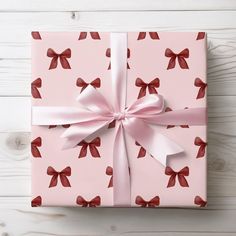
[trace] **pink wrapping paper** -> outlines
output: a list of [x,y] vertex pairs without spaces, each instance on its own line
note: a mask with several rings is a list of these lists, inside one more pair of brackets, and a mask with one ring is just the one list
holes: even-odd
[[[111,125],[105,132],[101,131],[91,136],[74,148],[62,150],[64,140],[59,136],[70,126],[66,124],[62,126],[32,126],[32,206],[57,206],[110,207],[114,206],[114,188],[112,179],[113,169],[113,147],[114,133]],[[165,99],[165,112],[185,108],[206,107],[206,35],[202,32],[197,33],[161,32],[133,32],[128,34],[127,65],[127,106],[137,99],[151,93],[157,93],[163,95]],[[32,32],[32,106],[77,106],[76,97],[90,84],[102,93],[108,100],[112,100],[111,86],[110,43],[110,33],[84,32]],[[167,167],[165,167],[155,159],[142,147],[126,133],[125,137],[130,168],[131,186],[131,207],[194,207],[206,206],[206,126],[193,126],[185,124],[179,126],[173,125],[158,127],[158,131],[170,138],[184,149],[183,153],[168,157]]]

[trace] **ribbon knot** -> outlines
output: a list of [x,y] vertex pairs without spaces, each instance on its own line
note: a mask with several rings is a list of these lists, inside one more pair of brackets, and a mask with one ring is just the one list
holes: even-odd
[[125,119],[126,117],[126,112],[124,111],[125,112],[120,112],[114,113],[114,120],[121,121]]
[[186,180],[185,176],[189,176],[189,169],[187,166],[185,167],[179,171],[178,172],[174,171],[171,167],[166,167],[165,172],[166,175],[170,175],[169,181],[167,187],[171,187],[175,186],[176,181],[176,177],[178,176],[178,180],[180,185],[183,187],[189,187],[187,180]]
[[60,177],[60,179],[62,186],[67,187],[71,187],[69,180],[67,177],[67,176],[71,176],[71,168],[69,167],[67,167],[61,171],[56,171],[53,167],[49,166],[51,167],[48,167],[47,172],[48,175],[52,176],[49,186],[50,187],[48,188],[57,186],[58,181],[58,177]]
[[71,57],[71,49],[69,48],[65,50],[61,53],[56,53],[53,49],[49,48],[47,52],[47,56],[52,58],[49,68],[50,69],[48,70],[57,68],[58,63],[58,59],[60,59],[60,62],[62,66],[62,68],[67,69],[71,69],[70,65],[67,59]]
[[169,63],[167,69],[167,70],[170,69],[174,68],[176,64],[176,57],[178,60],[178,62],[181,68],[184,69],[189,69],[188,65],[185,59],[185,58],[189,58],[189,50],[190,49],[186,48],[182,51],[179,53],[174,53],[171,49],[167,48],[165,52],[165,56],[168,57],[170,57]]
[[84,140],[79,143],[78,146],[82,146],[79,154],[79,158],[82,158],[86,156],[87,154],[87,148],[89,147],[90,152],[92,156],[93,157],[97,158],[100,157],[99,150],[98,152],[97,146],[98,148],[101,144],[101,141],[99,137],[98,137],[94,139],[90,142],[87,142]]

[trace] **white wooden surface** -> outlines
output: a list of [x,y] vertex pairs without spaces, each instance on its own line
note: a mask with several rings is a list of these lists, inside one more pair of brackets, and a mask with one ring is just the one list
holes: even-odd
[[[50,0],[0,0],[0,7],[0,236],[42,236],[46,235],[73,236],[109,235],[136,236],[228,236],[236,235],[236,0],[135,0]],[[109,31],[143,31],[147,30],[182,31],[207,31],[209,40],[208,45],[208,90],[209,120],[208,139],[209,143],[208,154],[208,196],[209,207],[205,209],[90,209],[64,208],[30,208],[30,168],[29,153],[30,117],[30,30],[72,31],[78,30],[95,30]]]

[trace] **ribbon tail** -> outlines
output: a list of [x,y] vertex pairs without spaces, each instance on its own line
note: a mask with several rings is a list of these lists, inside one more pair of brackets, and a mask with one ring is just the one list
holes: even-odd
[[123,123],[125,131],[127,131],[131,137],[133,137],[135,141],[137,141],[141,146],[145,148],[147,152],[163,165],[166,166],[167,161],[167,157],[168,155],[172,155],[183,152],[185,150],[184,149],[174,142],[165,136],[159,133],[158,133],[142,120],[137,118],[127,118]]
[[129,166],[126,148],[125,141],[124,132],[123,128],[120,124],[117,129],[117,130],[114,142],[113,157],[113,175],[114,197],[114,205],[123,207],[130,206],[131,196],[131,188],[129,170]]

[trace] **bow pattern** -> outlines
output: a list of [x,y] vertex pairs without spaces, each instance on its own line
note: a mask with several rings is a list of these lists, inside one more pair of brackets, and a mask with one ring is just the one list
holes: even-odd
[[140,148],[137,158],[142,158],[146,156],[146,151],[136,140],[135,144],[138,146],[140,146]]
[[41,96],[39,91],[38,88],[41,88],[42,84],[42,82],[41,78],[38,78],[32,82],[31,85],[31,93],[34,99],[35,98],[40,98],[41,100]]
[[[101,39],[99,33],[97,32],[89,32],[92,39],[96,40],[100,40]],[[79,39],[77,40],[82,40],[87,38],[87,32],[81,32],[79,36]]]
[[100,78],[97,78],[93,80],[93,81],[89,83],[85,82],[82,78],[78,78],[76,82],[76,86],[81,87],[82,87],[82,88],[80,92],[80,93],[89,85],[93,86],[95,88],[100,88],[101,84],[101,82]]
[[194,144],[197,146],[199,146],[199,148],[196,158],[200,158],[205,156],[205,151],[207,144],[207,143],[203,141],[200,137],[196,137],[194,141]]
[[41,158],[41,154],[38,148],[39,147],[43,146],[42,145],[42,141],[41,137],[38,137],[32,141],[31,144],[31,152],[33,157],[37,158]]
[[31,32],[31,35],[33,39],[37,40],[41,40],[42,39],[40,33],[36,31],[32,31],[34,32]]
[[[70,124],[69,124],[60,125],[64,128],[69,128],[70,126]],[[48,129],[49,127],[49,129],[56,128],[58,126],[56,125],[49,125]]]
[[175,186],[176,180],[176,176],[178,176],[178,180],[180,185],[183,187],[189,187],[188,183],[185,177],[185,176],[189,176],[189,168],[187,166],[182,169],[178,172],[174,171],[172,168],[167,166],[165,170],[165,174],[170,176],[167,187],[171,187]]
[[[151,39],[154,40],[159,40],[160,39],[158,33],[156,32],[148,32]],[[140,32],[138,36],[137,40],[142,40],[146,38],[146,32]]]
[[205,38],[205,32],[198,32],[198,34],[196,40],[201,40]]
[[200,206],[201,207],[205,207],[207,205],[207,201],[204,201],[200,196],[196,196],[194,200],[194,202],[195,204]]
[[55,170],[53,167],[49,166],[47,169],[47,174],[51,176],[52,176],[49,186],[49,188],[57,186],[58,181],[58,177],[60,177],[60,180],[63,187],[71,187],[69,180],[69,179],[66,177],[71,176],[71,168],[69,167],[67,167],[61,171],[60,172]]
[[82,146],[79,154],[79,158],[81,158],[86,157],[87,153],[87,148],[89,147],[90,152],[92,156],[92,157],[99,158],[100,158],[100,156],[99,152],[97,148],[98,147],[101,145],[101,141],[100,137],[96,137],[96,138],[91,141],[92,142],[87,142],[84,140],[81,141],[78,145],[78,146]]
[[154,197],[149,201],[144,200],[141,196],[137,196],[135,200],[135,202],[136,204],[141,206],[142,207],[156,207],[160,205],[160,200],[159,196],[156,196]]
[[53,49],[49,48],[47,52],[47,56],[51,58],[52,58],[51,61],[49,68],[49,70],[57,68],[58,63],[58,59],[60,59],[60,62],[63,69],[71,69],[70,65],[67,59],[67,58],[71,58],[71,49],[69,48],[65,50],[61,53],[60,54],[55,52]]
[[178,54],[173,52],[171,49],[167,48],[165,52],[165,56],[170,58],[168,65],[167,70],[175,68],[176,62],[176,57],[178,60],[178,62],[181,68],[184,69],[189,69],[188,65],[185,59],[185,58],[189,58],[189,50],[190,49],[186,48],[182,51],[179,53]]
[[[106,51],[106,57],[110,58],[111,56],[111,50],[109,47]],[[130,58],[130,50],[128,47],[127,52],[127,58]],[[108,68],[109,71],[111,68],[111,63],[110,61]],[[129,63],[127,61],[127,69],[130,69]]]
[[42,200],[41,196],[38,196],[31,201],[31,206],[34,207],[38,207],[42,205]]
[[160,86],[160,82],[159,78],[156,78],[151,81],[152,82],[146,83],[140,78],[137,78],[135,84],[137,87],[141,87],[140,90],[139,94],[138,95],[138,99],[145,96],[146,94],[146,90],[148,87],[149,94],[158,94],[157,90],[155,89],[158,88]]
[[111,176],[108,186],[108,188],[113,187],[113,168],[109,166],[106,168],[106,175]]
[[200,78],[196,78],[194,82],[194,86],[199,87],[199,89],[196,99],[204,98],[205,96],[205,92],[207,85],[207,83],[204,83]]
[[101,205],[101,200],[100,196],[97,196],[93,198],[93,199],[89,201],[85,200],[82,196],[78,196],[76,202],[76,203],[82,207],[96,207]]

